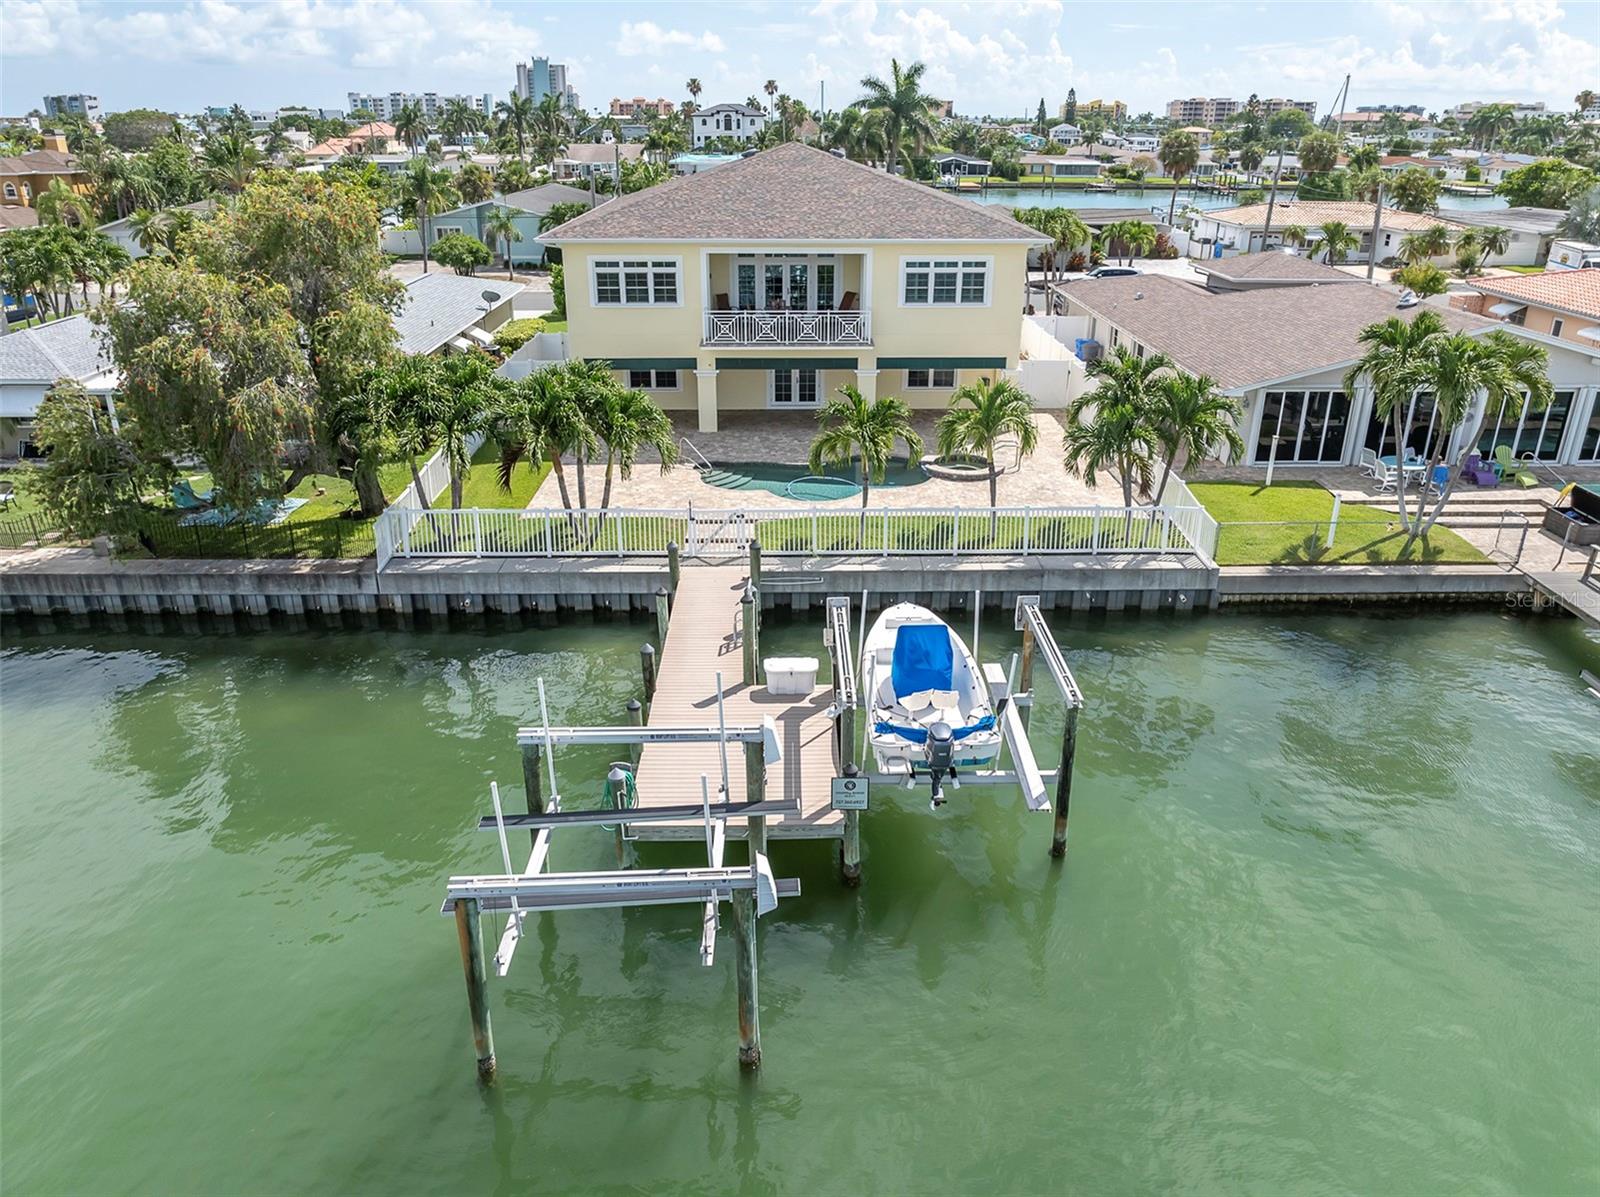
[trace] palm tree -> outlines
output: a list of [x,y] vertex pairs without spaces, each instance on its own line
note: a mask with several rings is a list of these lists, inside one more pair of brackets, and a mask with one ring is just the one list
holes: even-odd
[[1467,277],[1477,272],[1483,256],[1479,231],[1475,229],[1466,229],[1457,236],[1454,243],[1457,267],[1462,277]]
[[[1347,372],[1342,382],[1345,394],[1355,394],[1357,385],[1365,380],[1372,392],[1374,417],[1392,422],[1397,457],[1402,455],[1410,433],[1409,421],[1413,398],[1421,387],[1432,339],[1447,335],[1442,319],[1435,311],[1422,310],[1409,322],[1396,316],[1365,328],[1358,336],[1359,343],[1367,347],[1362,357]],[[1405,470],[1397,470],[1397,501],[1402,527],[1409,532],[1412,528],[1405,483]]]
[[685,142],[682,134],[678,130],[675,122],[663,119],[652,122],[643,143],[645,156],[652,162],[664,162],[685,148]]
[[509,493],[516,464],[525,457],[531,460],[547,459],[551,464],[561,501],[575,530],[568,484],[562,458],[569,451],[587,453],[595,437],[565,380],[566,364],[536,370],[514,384],[504,396],[490,429],[501,450],[498,472],[499,486]]
[[534,181],[532,174],[525,162],[518,158],[503,160],[494,175],[496,188],[504,195],[527,189],[533,185]]
[[1250,140],[1240,144],[1238,151],[1239,165],[1247,174],[1260,168],[1266,152],[1259,141]]
[[523,240],[513,212],[509,207],[497,206],[488,213],[484,225],[484,234],[490,238],[491,242],[498,241],[504,245],[504,260],[508,279],[513,277],[511,254],[511,242]]
[[764,85],[763,89],[768,98],[768,103],[767,108],[770,115],[774,114],[773,99],[776,95],[779,89],[775,80],[769,78]]
[[429,263],[428,258],[430,222],[432,216],[454,207],[459,201],[453,178],[449,171],[436,167],[423,158],[414,158],[399,177],[401,204],[412,211],[418,220],[422,247],[423,271],[427,274]]
[[239,194],[249,185],[259,161],[259,153],[246,135],[239,133],[217,134],[208,140],[201,154],[204,171],[216,187],[232,194]]
[[1423,230],[1405,235],[1400,242],[1400,256],[1409,263],[1413,264],[1446,254],[1451,246],[1451,233],[1447,225],[1435,224]]
[[173,248],[172,240],[177,230],[177,222],[172,211],[168,209],[155,210],[141,208],[130,216],[131,228],[136,241],[146,254],[171,253]]
[[1283,245],[1304,248],[1308,242],[1308,232],[1305,226],[1300,224],[1291,224],[1285,226],[1282,231],[1281,238]]
[[456,176],[457,188],[463,202],[469,204],[481,203],[491,198],[494,192],[494,179],[486,168],[479,163],[468,161],[461,168]]
[[1182,178],[1191,173],[1198,165],[1200,152],[1198,140],[1194,134],[1181,132],[1167,134],[1160,143],[1157,155],[1165,173],[1174,180],[1169,206],[1168,224],[1171,225],[1174,217],[1176,197]]
[[1507,253],[1511,238],[1510,230],[1500,226],[1484,226],[1477,229],[1477,243],[1485,260],[1488,256]]
[[508,383],[495,374],[494,360],[479,351],[426,360],[437,363],[442,377],[438,401],[432,409],[434,437],[444,455],[449,469],[451,506],[456,509],[461,508],[465,478],[472,462],[468,444],[474,435],[485,430],[500,408],[502,395]]
[[1033,399],[1011,380],[1002,377],[994,380],[984,377],[977,382],[964,385],[954,393],[949,408],[937,423],[937,446],[940,454],[971,453],[982,456],[988,464],[991,511],[997,508],[998,472],[995,459],[996,448],[1003,439],[1016,438],[1020,456],[1031,454],[1037,446],[1037,429],[1033,417]]
[[1301,139],[1298,150],[1302,171],[1319,174],[1330,173],[1335,169],[1341,146],[1338,138],[1331,133],[1314,132],[1308,134]]
[[1352,171],[1369,169],[1378,166],[1380,162],[1380,155],[1376,147],[1369,145],[1363,145],[1351,151],[1348,157],[1348,166]]
[[858,455],[861,461],[863,529],[871,482],[883,480],[896,441],[905,443],[908,461],[920,460],[924,444],[912,426],[910,409],[904,401],[895,396],[883,396],[869,403],[855,385],[846,384],[839,387],[837,397],[830,398],[817,415],[820,428],[810,447],[809,468],[819,475],[831,465],[845,465]]
[[1068,407],[1068,422],[1064,429],[1065,465],[1080,472],[1087,483],[1094,486],[1097,472],[1109,469],[1119,477],[1126,509],[1134,506],[1134,488],[1149,491],[1153,457],[1157,449],[1157,435],[1150,418],[1157,373],[1173,369],[1173,362],[1162,353],[1153,353],[1139,359],[1125,346],[1119,346],[1112,354],[1090,363],[1086,372],[1099,383],[1095,390],[1081,395]]
[[1360,238],[1344,222],[1334,221],[1325,221],[1321,227],[1321,247],[1326,253],[1325,261],[1330,265],[1343,260],[1346,254],[1360,244]]
[[933,98],[921,92],[920,83],[926,68],[922,62],[911,63],[903,72],[896,58],[891,60],[891,76],[887,82],[875,76],[867,76],[860,81],[868,95],[854,103],[854,107],[882,112],[888,157],[887,168],[891,173],[897,173],[902,153],[902,138],[908,136],[917,140],[932,136],[933,128],[930,114]]
[[414,102],[404,104],[396,114],[393,123],[396,136],[407,145],[408,149],[412,155],[416,155],[418,144],[426,139],[429,129],[420,104]]
[[1148,417],[1164,461],[1153,502],[1161,505],[1165,488],[1180,452],[1188,462],[1221,453],[1225,462],[1230,463],[1244,453],[1245,445],[1237,429],[1242,412],[1238,401],[1220,394],[1212,377],[1175,370],[1157,379],[1152,394]]
[[570,137],[569,117],[561,96],[552,93],[542,98],[535,107],[533,116],[532,129],[542,155],[550,160],[553,177],[554,171],[554,161]]
[[663,475],[668,473],[677,458],[675,432],[670,416],[643,391],[622,387],[614,382],[602,395],[594,413],[593,426],[596,435],[605,448],[606,462],[601,504],[602,512],[610,507],[614,469],[625,480],[629,478],[640,448],[653,448],[659,456]]
[[1128,249],[1128,262],[1131,263],[1136,251],[1147,254],[1154,246],[1159,236],[1154,226],[1142,220],[1130,220],[1123,223],[1122,239],[1124,244]]
[[697,77],[691,77],[686,84],[686,89],[692,99],[688,106],[690,115],[698,109],[698,98],[703,90],[701,82]]
[[74,191],[61,177],[54,177],[47,188],[40,192],[35,200],[35,209],[41,223],[54,223],[77,227],[86,227],[91,223],[93,212],[88,199]]
[[484,114],[471,104],[459,99],[448,100],[439,124],[440,131],[452,144],[462,145],[467,134],[480,132],[483,128],[485,121]]
[[1578,93],[1575,98],[1576,112],[1580,114],[1600,101],[1600,94],[1594,90],[1586,88]]
[[513,93],[505,100],[496,104],[495,113],[500,134],[514,136],[518,151],[518,159],[526,160],[526,139],[535,122],[535,104],[529,97]]

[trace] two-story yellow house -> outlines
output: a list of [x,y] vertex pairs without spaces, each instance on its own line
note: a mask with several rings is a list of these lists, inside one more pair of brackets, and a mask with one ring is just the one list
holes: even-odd
[[627,384],[648,391],[668,410],[696,412],[701,431],[716,431],[721,412],[805,409],[818,406],[840,385],[853,382],[867,397],[897,393],[915,408],[944,408],[956,386],[1018,367],[1029,247],[1044,244],[1038,233],[1014,221],[1006,211],[946,194],[798,143],[788,143],[721,167],[619,197],[540,236],[563,252],[570,357],[609,361]]

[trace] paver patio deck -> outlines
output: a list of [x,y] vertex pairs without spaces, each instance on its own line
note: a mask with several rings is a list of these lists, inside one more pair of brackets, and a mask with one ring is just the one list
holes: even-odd
[[[814,412],[723,412],[718,433],[697,433],[693,413],[673,413],[676,436],[685,437],[711,462],[804,463],[817,428]],[[1035,414],[1039,435],[1036,450],[1017,467],[1014,452],[1002,455],[998,494],[1000,506],[1044,506],[1121,505],[1121,490],[1114,477],[1102,477],[1094,488],[1066,470],[1062,462],[1062,413],[1048,411]],[[759,489],[736,490],[708,485],[685,456],[664,475],[654,454],[642,455],[630,478],[613,482],[612,506],[644,508],[681,507],[689,503],[706,508],[794,508],[831,505],[846,510],[861,503],[859,495],[820,503],[797,501]],[[932,478],[913,486],[871,488],[870,502],[873,507],[988,507],[988,480],[958,481]],[[926,454],[936,450],[935,424],[941,412],[915,412],[914,426],[923,439]],[[560,507],[560,495],[553,476],[547,478],[528,506]],[[589,501],[597,505],[604,477],[602,464],[589,466]],[[569,487],[576,487],[568,463]]]

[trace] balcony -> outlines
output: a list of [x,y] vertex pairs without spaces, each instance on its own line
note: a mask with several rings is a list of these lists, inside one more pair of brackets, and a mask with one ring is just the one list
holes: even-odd
[[861,311],[708,311],[704,313],[704,345],[723,347],[867,346],[871,344],[869,314]]

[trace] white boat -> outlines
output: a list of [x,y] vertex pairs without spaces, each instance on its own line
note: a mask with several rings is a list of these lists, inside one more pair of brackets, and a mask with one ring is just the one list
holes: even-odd
[[865,638],[860,673],[862,692],[868,713],[868,739],[880,772],[902,774],[911,779],[924,770],[931,777],[934,807],[942,804],[942,780],[948,775],[959,786],[958,769],[991,763],[999,753],[1002,735],[978,664],[960,637],[934,613],[913,603],[896,603],[882,612]]

